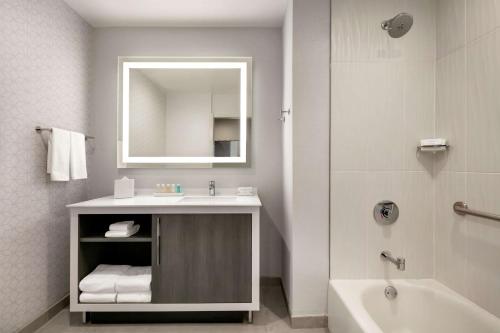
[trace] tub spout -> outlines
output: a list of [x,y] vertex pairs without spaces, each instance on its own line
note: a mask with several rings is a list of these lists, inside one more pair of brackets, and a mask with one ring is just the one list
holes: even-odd
[[396,266],[398,270],[403,271],[405,270],[405,259],[400,257],[396,258],[393,257],[389,251],[382,251],[380,255],[382,259],[388,261],[392,263]]

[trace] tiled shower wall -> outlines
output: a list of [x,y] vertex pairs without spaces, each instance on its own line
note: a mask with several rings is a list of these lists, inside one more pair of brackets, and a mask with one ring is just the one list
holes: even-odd
[[[496,0],[434,0],[408,1],[333,0],[332,23],[332,235],[331,277],[337,278],[434,277],[500,317],[500,264],[500,223],[475,217],[460,217],[452,211],[454,201],[466,201],[472,208],[500,214],[500,1]],[[400,40],[389,39],[380,29],[380,22],[402,11],[414,14],[414,28]],[[391,228],[376,225],[371,215],[374,203],[384,199],[394,200],[400,205],[401,217]],[[449,152],[431,157],[414,153],[419,139],[434,136],[448,138],[451,145]],[[383,248],[407,258],[407,269],[403,274],[381,262],[378,256]]]
[[27,324],[67,294],[69,289],[69,215],[65,207],[67,203],[80,201],[86,198],[86,181],[59,183],[50,182],[46,174],[46,141],[34,131],[35,125],[60,127],[88,133],[89,69],[91,28],[60,0],[1,0],[0,5],[0,108],[0,264],[2,274],[0,278],[0,332],[13,332]]
[[[331,85],[332,131],[331,211],[332,215],[331,236],[331,276],[336,279],[347,278],[382,278],[387,277],[428,278],[433,276],[433,225],[434,197],[432,171],[433,161],[431,156],[417,153],[416,148],[420,139],[434,136],[435,104],[435,52],[436,38],[435,15],[435,0],[354,0],[332,0],[332,81]],[[401,12],[409,12],[415,17],[414,26],[408,34],[400,39],[392,39],[381,28],[381,22]],[[382,200],[394,200],[400,208],[400,219],[391,226],[380,226],[374,220],[372,214],[375,204]],[[381,261],[379,255],[382,250],[391,250],[394,255],[406,257],[408,263],[406,272],[397,271],[394,266]]]
[[475,217],[461,217],[452,212],[452,206],[455,201],[466,201],[471,208],[500,214],[500,0],[438,0],[437,23],[438,40],[436,132],[438,136],[446,137],[450,140],[451,150],[436,162],[436,278],[496,315],[500,317],[500,223]]

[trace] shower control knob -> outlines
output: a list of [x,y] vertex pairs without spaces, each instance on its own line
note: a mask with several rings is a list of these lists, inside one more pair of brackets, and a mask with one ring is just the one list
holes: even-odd
[[376,204],[374,208],[373,214],[374,218],[378,223],[385,225],[395,223],[399,216],[399,208],[394,202],[385,200],[387,201],[382,201]]

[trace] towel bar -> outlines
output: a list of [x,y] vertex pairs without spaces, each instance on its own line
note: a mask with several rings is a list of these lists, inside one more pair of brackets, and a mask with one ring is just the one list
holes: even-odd
[[[39,126],[37,126],[36,128],[35,126],[35,131],[39,133],[44,132],[42,131],[47,131],[52,132],[52,129],[50,128],[43,128]],[[85,139],[87,140],[94,139],[96,138],[92,136],[85,135]]]

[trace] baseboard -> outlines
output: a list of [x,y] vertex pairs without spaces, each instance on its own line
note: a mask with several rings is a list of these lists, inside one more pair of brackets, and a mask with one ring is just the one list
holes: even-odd
[[263,276],[260,278],[260,282],[261,286],[280,286],[282,285],[281,278],[279,277],[271,277]]
[[51,319],[56,315],[63,309],[69,305],[69,295],[67,295],[53,305],[47,310],[23,328],[16,332],[21,333],[33,333],[47,323]]
[[320,328],[324,328],[328,327],[328,318],[326,315],[304,316],[292,316],[291,313],[289,303],[288,296],[285,290],[283,282],[281,278],[275,278],[279,280],[279,284],[281,287],[282,293],[284,297],[286,308],[288,312],[290,319],[290,326],[294,329]]
[[325,315],[319,315],[315,316],[298,316],[290,317],[291,327],[294,329],[318,328],[327,328],[328,326],[328,317]]

